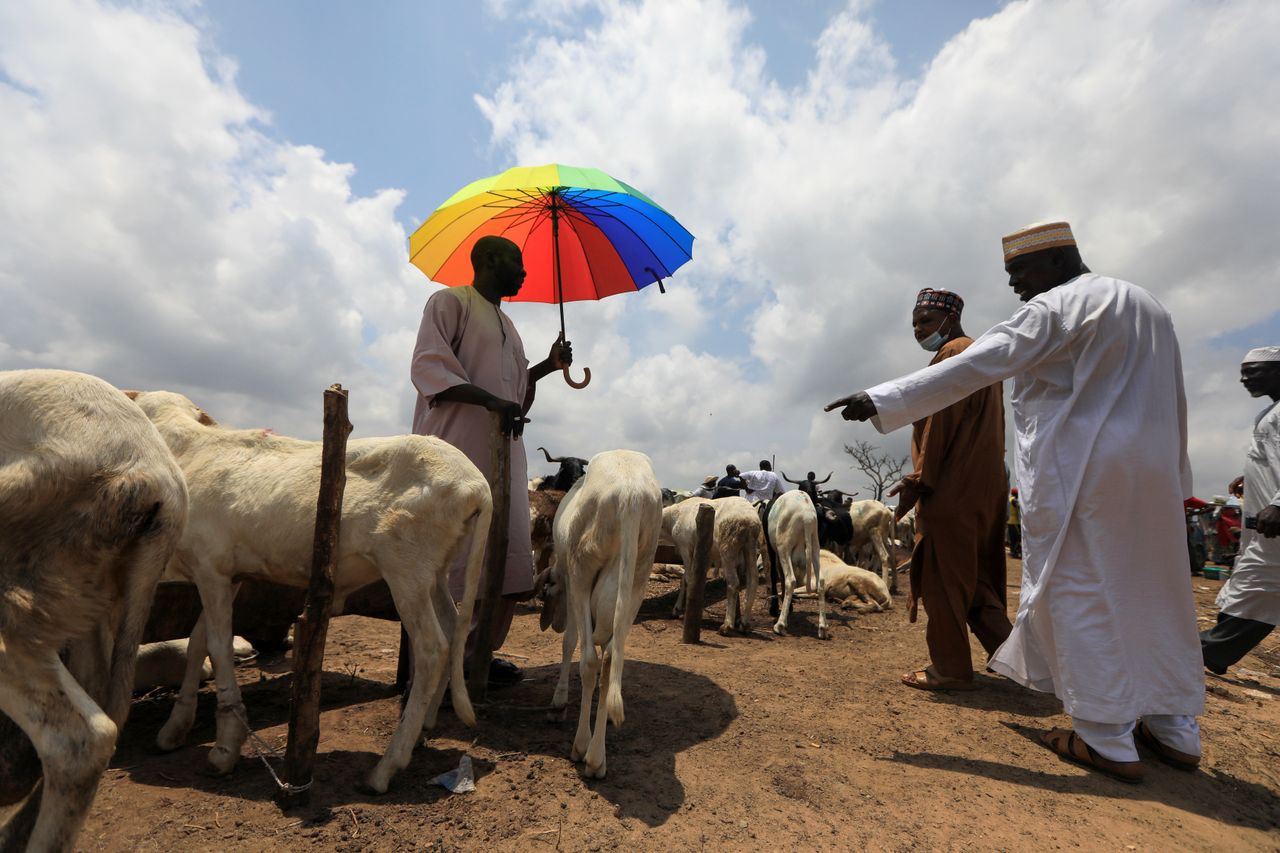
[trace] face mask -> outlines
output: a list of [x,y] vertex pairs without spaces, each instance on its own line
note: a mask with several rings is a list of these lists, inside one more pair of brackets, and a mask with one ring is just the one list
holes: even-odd
[[931,334],[923,340],[919,341],[919,345],[925,350],[931,352],[936,352],[945,343],[946,339],[942,332],[941,325],[938,330]]

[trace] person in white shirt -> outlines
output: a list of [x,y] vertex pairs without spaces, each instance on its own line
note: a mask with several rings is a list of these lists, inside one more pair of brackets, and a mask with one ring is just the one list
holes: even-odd
[[1093,274],[1083,263],[1067,222],[1035,224],[1003,238],[1008,283],[1026,305],[952,358],[829,404],[848,420],[871,420],[883,434],[913,423],[993,383],[1011,379],[1016,444],[1016,474],[1022,505],[1024,563],[1019,607],[1012,633],[989,661],[992,669],[1028,687],[1058,695],[1075,729],[1053,728],[1041,740],[1060,756],[1128,782],[1140,782],[1145,772],[1135,745],[1135,736],[1164,762],[1189,771],[1199,765],[1201,749],[1197,716],[1204,711],[1204,681],[1193,599],[1187,580],[1183,499],[1193,493],[1187,451],[1186,404],[1178,342],[1169,314],[1150,293],[1128,282]]
[[1241,368],[1241,382],[1252,396],[1272,398],[1256,420],[1243,475],[1245,524],[1241,532],[1240,550],[1230,578],[1220,591],[1217,602],[1220,612],[1214,627],[1200,635],[1204,666],[1212,672],[1222,674],[1265,639],[1280,621],[1280,345],[1253,349],[1245,356]]
[[769,500],[785,491],[777,474],[773,471],[770,463],[766,460],[760,460],[759,469],[740,473],[741,480],[746,484],[747,490],[746,499],[752,503]]

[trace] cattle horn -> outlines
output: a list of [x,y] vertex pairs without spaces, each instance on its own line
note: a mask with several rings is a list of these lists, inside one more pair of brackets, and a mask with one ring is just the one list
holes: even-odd
[[548,451],[543,447],[536,448],[543,452],[548,462],[552,464],[558,464],[564,462],[563,458],[551,457]]

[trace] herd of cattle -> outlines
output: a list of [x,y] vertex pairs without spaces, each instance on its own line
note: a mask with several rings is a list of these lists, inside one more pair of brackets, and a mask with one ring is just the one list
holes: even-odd
[[[216,742],[208,757],[217,773],[231,771],[251,730],[235,676],[231,610],[238,578],[253,577],[296,588],[307,586],[322,445],[262,431],[225,428],[180,393],[121,391],[95,377],[58,370],[0,372],[0,710],[29,737],[43,767],[43,781],[0,829],[0,849],[62,850],[72,848],[129,710],[140,643],[156,585],[163,578],[194,583],[204,609],[188,641],[183,678],[171,715],[156,737],[162,750],[179,748],[193,724],[207,654],[217,691]],[[780,578],[784,590],[773,632],[784,635],[795,594],[817,596],[819,638],[828,638],[826,599],[865,611],[889,608],[896,583],[891,547],[911,530],[895,529],[891,510],[876,501],[847,502],[839,493],[790,492],[757,507],[740,498],[684,499],[660,486],[648,456],[627,449],[603,452],[590,459],[555,457],[542,451],[560,470],[530,487],[530,507],[543,627],[564,632],[563,659],[552,707],[567,707],[570,663],[578,647],[582,705],[570,756],[595,778],[605,776],[605,726],[623,722],[622,680],[627,635],[639,609],[660,542],[671,544],[687,566],[692,562],[698,507],[714,507],[712,563],[724,576],[728,595],[721,633],[748,632],[760,575]],[[433,727],[445,690],[460,721],[476,723],[463,674],[465,641],[479,587],[493,498],[485,478],[460,451],[433,437],[399,436],[350,441],[340,540],[334,573],[334,613],[355,590],[385,580],[412,648],[413,676],[398,728],[361,787],[384,793],[425,730]],[[456,606],[447,586],[449,566],[466,554],[463,598]],[[11,775],[0,753],[0,777]],[[594,729],[590,711],[599,686]],[[675,612],[685,606],[683,582]]]

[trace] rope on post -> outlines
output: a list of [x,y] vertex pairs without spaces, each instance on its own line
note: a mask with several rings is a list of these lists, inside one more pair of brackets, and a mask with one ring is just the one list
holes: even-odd
[[493,497],[493,511],[486,551],[485,568],[470,664],[468,691],[473,701],[483,701],[487,691],[489,670],[493,654],[493,628],[505,577],[509,533],[511,473],[511,439],[503,433],[500,414],[493,413],[491,418],[493,434],[490,469],[492,476],[490,483]]
[[345,460],[347,439],[352,429],[347,413],[348,393],[337,383],[324,392],[324,432],[311,571],[304,609],[295,631],[292,690],[283,783],[275,798],[282,809],[308,804],[314,760],[319,738],[319,710],[323,657],[333,597],[333,569],[337,554],[343,495],[346,481]]
[[709,504],[699,506],[695,517],[696,543],[692,565],[685,568],[688,581],[686,608],[684,615],[682,642],[688,644],[696,644],[700,642],[700,634],[704,603],[705,586],[713,540],[715,513],[714,507]]

